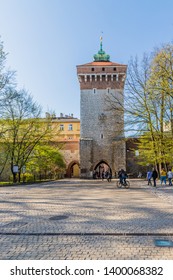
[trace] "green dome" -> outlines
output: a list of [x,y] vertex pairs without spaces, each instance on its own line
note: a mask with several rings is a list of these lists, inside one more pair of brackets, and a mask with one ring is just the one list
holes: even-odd
[[102,48],[102,39],[101,37],[100,48],[100,49],[97,54],[94,55],[94,61],[110,61],[110,56],[107,54],[105,52]]

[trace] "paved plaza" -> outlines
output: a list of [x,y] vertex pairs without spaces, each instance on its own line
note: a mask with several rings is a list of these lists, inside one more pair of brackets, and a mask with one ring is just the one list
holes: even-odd
[[158,240],[166,240],[173,241],[173,187],[158,185],[157,189],[147,186],[147,182],[143,180],[131,180],[131,185],[130,189],[117,189],[115,179],[110,184],[106,181],[96,180],[90,180],[66,179],[58,181],[29,185],[0,187],[0,260],[6,260],[10,259],[19,260],[31,259],[70,260],[100,260],[127,259],[131,260],[140,259],[173,259],[173,247],[157,247],[155,243]]

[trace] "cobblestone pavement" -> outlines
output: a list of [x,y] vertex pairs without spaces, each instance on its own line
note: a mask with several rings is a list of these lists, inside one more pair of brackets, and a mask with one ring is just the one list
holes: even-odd
[[92,180],[78,180],[72,179],[40,184],[10,187],[0,187],[0,258],[5,260],[10,259],[20,260],[25,259],[55,259],[64,260],[69,259],[73,260],[82,259],[80,260],[105,259],[109,260],[116,259],[173,259],[173,247],[156,247],[155,240],[166,240],[173,241],[173,187],[165,186],[156,188],[152,187],[148,187],[146,181],[142,180],[131,180],[131,185],[130,189],[117,189],[115,179],[110,184],[106,181]]

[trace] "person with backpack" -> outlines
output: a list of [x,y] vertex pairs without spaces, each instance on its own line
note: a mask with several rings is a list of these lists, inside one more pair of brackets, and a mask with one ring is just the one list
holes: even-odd
[[154,184],[154,187],[156,187],[156,180],[158,176],[158,173],[154,167],[153,169],[152,176]]
[[126,180],[128,177],[128,176],[125,170],[121,169],[118,173],[118,176],[121,184],[126,184]]

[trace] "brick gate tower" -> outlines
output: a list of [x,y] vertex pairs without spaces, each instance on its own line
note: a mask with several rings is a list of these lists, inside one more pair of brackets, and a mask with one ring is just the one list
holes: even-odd
[[123,104],[124,96],[123,92],[127,66],[122,64],[115,63],[110,61],[110,56],[105,53],[102,48],[102,37],[100,40],[100,49],[96,55],[94,55],[94,60],[92,62],[77,66],[77,72],[80,85],[80,116],[81,124],[80,147],[80,174],[81,178],[92,178],[95,173],[100,178],[103,169],[111,170],[113,176],[121,168],[125,169],[126,167],[124,131],[124,115]]

